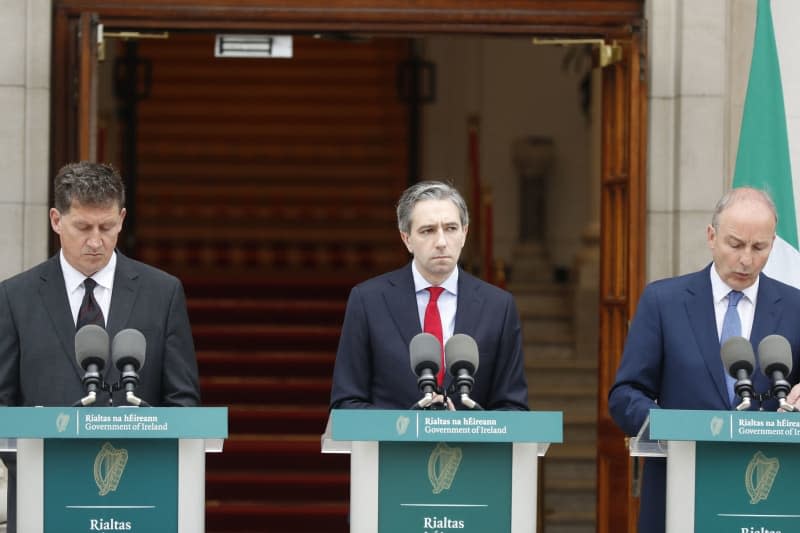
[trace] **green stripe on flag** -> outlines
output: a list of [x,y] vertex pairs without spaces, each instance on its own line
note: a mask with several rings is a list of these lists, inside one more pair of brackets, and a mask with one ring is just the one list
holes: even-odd
[[733,183],[734,187],[748,186],[768,191],[777,205],[778,216],[777,235],[798,250],[798,239],[786,121],[780,69],[769,0],[758,0],[755,35],[751,66],[744,108]]

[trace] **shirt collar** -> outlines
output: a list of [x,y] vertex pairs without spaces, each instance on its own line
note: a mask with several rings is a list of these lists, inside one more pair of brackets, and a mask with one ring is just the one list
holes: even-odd
[[[66,288],[70,294],[78,289],[86,278],[86,276],[73,267],[66,259],[62,249],[59,255],[60,264],[64,278]],[[93,279],[102,287],[108,289],[112,289],[115,270],[117,259],[116,252],[113,252],[109,262],[102,269],[90,276]]]
[[[735,290],[730,287],[722,280],[717,271],[715,266],[712,263],[710,270],[710,274],[713,298],[715,304],[719,303],[725,299],[730,291]],[[755,305],[760,280],[760,276],[757,276],[755,282],[750,286],[741,291],[747,299]]]
[[[458,295],[458,281],[459,269],[457,266],[443,283],[442,282],[439,286],[443,288],[448,292],[454,295]],[[412,259],[412,272],[415,288],[415,292],[420,292],[432,286],[432,284],[426,280],[418,270],[414,261]]]

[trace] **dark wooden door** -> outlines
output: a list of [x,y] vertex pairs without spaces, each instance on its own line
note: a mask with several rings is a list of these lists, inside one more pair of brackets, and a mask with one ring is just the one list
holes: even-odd
[[637,502],[632,490],[631,464],[622,433],[609,418],[607,398],[621,354],[628,326],[644,281],[644,266],[646,207],[645,185],[646,173],[646,88],[644,80],[642,45],[639,34],[634,34],[630,42],[625,44],[623,61],[604,69],[603,78],[602,177],[601,208],[601,259],[598,429],[598,533],[614,533],[635,532]]

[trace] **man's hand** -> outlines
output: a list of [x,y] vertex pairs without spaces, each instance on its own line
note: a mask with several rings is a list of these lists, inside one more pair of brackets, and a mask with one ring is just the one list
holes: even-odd
[[[435,394],[433,399],[432,404],[441,404],[445,402],[445,397],[440,394]],[[452,411],[456,410],[452,401],[448,396],[446,399],[446,409]],[[798,394],[800,397],[800,392]]]
[[[793,387],[789,393],[786,398],[787,403],[793,405],[796,409],[800,410],[800,384],[798,384]],[[786,412],[782,409],[778,409],[779,412]]]

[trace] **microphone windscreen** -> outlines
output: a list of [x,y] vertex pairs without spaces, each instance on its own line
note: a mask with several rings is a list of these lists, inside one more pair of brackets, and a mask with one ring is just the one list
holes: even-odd
[[479,351],[477,343],[471,336],[464,334],[455,334],[445,343],[445,360],[448,371],[455,376],[459,369],[466,368],[471,375],[476,374],[479,363]]
[[409,352],[411,368],[415,375],[419,376],[424,368],[430,368],[434,374],[439,373],[442,349],[439,340],[432,334],[423,332],[416,335],[411,341],[409,345]]
[[786,377],[791,373],[792,365],[792,353],[790,343],[785,337],[775,334],[766,337],[759,343],[758,350],[760,365],[763,372],[768,376],[775,371],[781,371]]
[[109,342],[108,335],[105,329],[97,325],[91,324],[84,326],[76,332],[75,339],[75,349],[76,359],[81,368],[86,370],[89,364],[96,364],[99,370],[103,369],[109,357]]
[[724,366],[732,377],[737,377],[737,371],[744,368],[750,376],[755,366],[755,355],[750,341],[740,336],[735,336],[728,339],[721,347],[721,356]]
[[137,371],[144,365],[146,349],[146,340],[143,334],[139,331],[135,329],[125,329],[118,332],[113,339],[111,346],[111,354],[112,360],[116,367],[120,369],[124,364],[133,364]]

